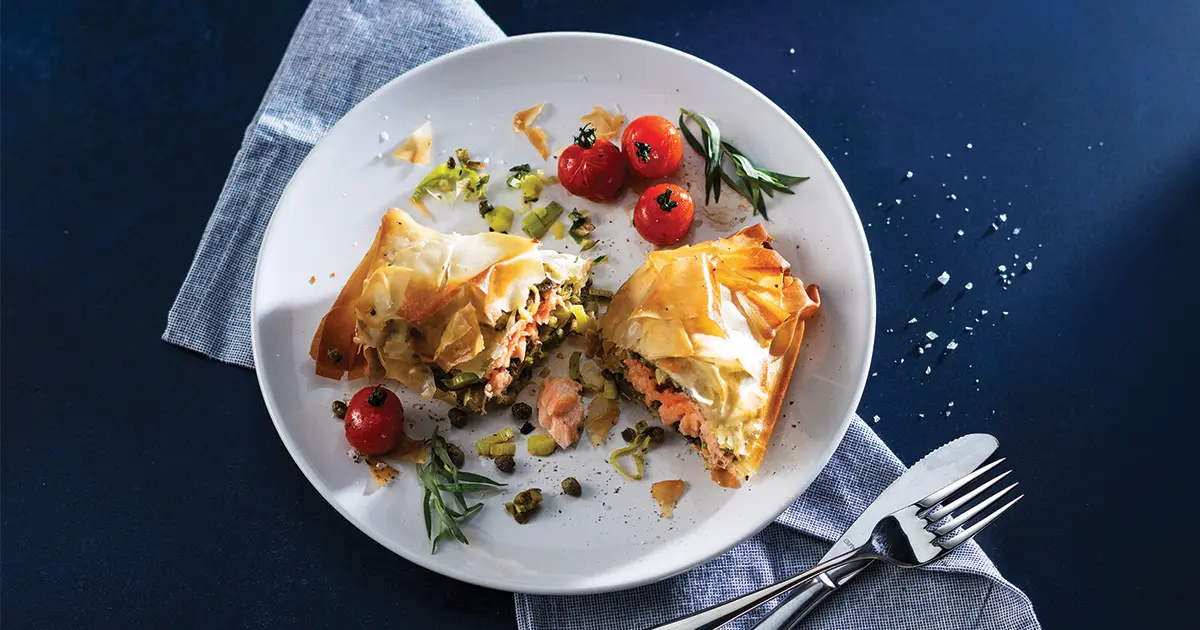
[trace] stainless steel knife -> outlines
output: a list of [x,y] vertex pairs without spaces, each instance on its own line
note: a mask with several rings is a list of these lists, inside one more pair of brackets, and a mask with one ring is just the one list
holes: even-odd
[[[884,516],[913,503],[975,470],[997,450],[998,442],[993,436],[985,434],[970,434],[949,442],[925,456],[884,490],[843,534],[821,561],[829,560],[865,544],[870,537],[874,526]],[[751,630],[793,630],[818,604],[868,566],[872,561],[864,561],[821,574],[806,586],[796,589],[766,617],[753,626]]]

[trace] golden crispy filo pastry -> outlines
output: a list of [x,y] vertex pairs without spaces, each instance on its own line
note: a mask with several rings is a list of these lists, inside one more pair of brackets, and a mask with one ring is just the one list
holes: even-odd
[[376,376],[394,379],[427,398],[437,397],[480,412],[489,400],[509,400],[529,373],[532,364],[550,348],[588,316],[581,305],[589,283],[590,260],[539,248],[539,242],[520,236],[491,232],[472,235],[444,234],[416,223],[406,212],[391,208],[383,218],[373,244],[317,328],[310,350],[318,375],[330,378]]
[[694,444],[718,484],[736,488],[759,468],[781,408],[803,338],[805,322],[820,309],[819,289],[792,276],[789,263],[770,246],[771,237],[760,223],[722,239],[680,248],[649,253],[647,260],[618,290],[600,323],[602,364],[623,379],[622,387],[633,391],[668,425],[673,425]]

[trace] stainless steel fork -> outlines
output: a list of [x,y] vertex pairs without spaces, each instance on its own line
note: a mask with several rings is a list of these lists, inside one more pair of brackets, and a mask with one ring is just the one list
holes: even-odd
[[1006,472],[965,493],[959,492],[979,476],[978,472],[968,475],[932,494],[881,519],[876,525],[870,542],[854,550],[825,562],[797,575],[730,601],[646,630],[714,630],[738,618],[772,599],[808,582],[813,577],[847,564],[864,560],[878,560],[905,568],[919,567],[939,559],[983,530],[1024,496],[1020,494],[995,510],[988,510],[1019,484],[1013,483],[958,514],[954,514],[1005,478],[1011,471]]

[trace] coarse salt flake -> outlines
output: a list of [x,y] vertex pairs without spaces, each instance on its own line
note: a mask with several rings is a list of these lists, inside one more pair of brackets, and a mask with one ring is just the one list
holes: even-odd
[[911,171],[907,171],[905,177],[907,179],[909,179],[913,177],[913,172]]
[[1025,267],[1027,271],[1031,271],[1033,267],[1033,265],[1032,261],[1028,261],[1030,262],[1026,262]]
[[965,233],[963,230],[959,229],[956,234],[957,234],[957,236],[961,237],[965,235]]
[[973,145],[971,143],[967,143],[966,148],[969,149],[973,149]]
[[997,269],[998,269],[999,272],[1003,273],[1007,271],[1007,267],[1004,265],[999,265]]
[[877,421],[878,423],[881,419],[879,415],[874,415],[873,417],[873,421],[877,423]]
[[1000,213],[999,218],[1001,222],[1006,222],[1007,220],[1007,215],[1005,214],[1001,214]]
[[931,341],[935,340],[939,337],[938,336],[935,332],[931,331],[927,331],[926,335],[925,336]]
[[943,271],[937,278],[938,282],[944,286],[949,282],[950,276],[947,272]]
[[957,342],[955,340],[952,340],[947,344],[946,349],[947,351],[951,351],[955,350],[958,346]]
[[973,289],[973,283],[969,282],[964,285],[964,290],[969,290]]
[[908,321],[907,323],[911,325],[917,323],[918,319],[915,317],[914,317],[909,320]]

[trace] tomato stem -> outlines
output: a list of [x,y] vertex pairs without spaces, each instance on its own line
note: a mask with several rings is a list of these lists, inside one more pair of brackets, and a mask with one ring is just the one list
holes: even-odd
[[667,188],[662,194],[658,195],[655,199],[660,208],[663,212],[670,213],[674,208],[678,206],[677,202],[671,199],[671,189]]
[[574,143],[582,148],[587,149],[592,147],[596,140],[596,132],[590,123],[589,123],[579,129],[579,135],[574,137]]
[[651,156],[652,148],[649,144],[639,141],[635,141],[636,154],[641,163],[647,163]]

